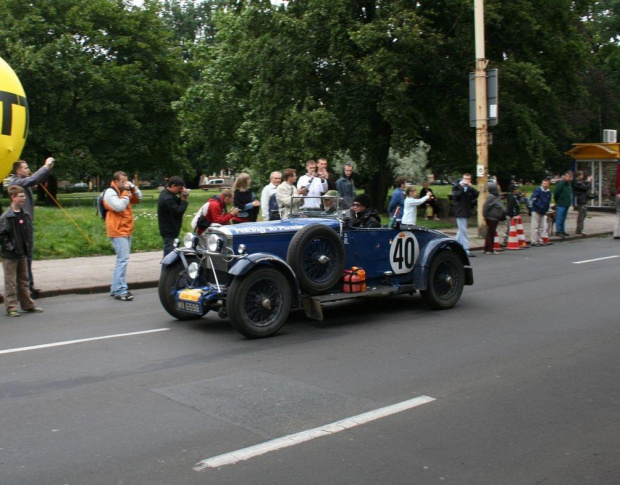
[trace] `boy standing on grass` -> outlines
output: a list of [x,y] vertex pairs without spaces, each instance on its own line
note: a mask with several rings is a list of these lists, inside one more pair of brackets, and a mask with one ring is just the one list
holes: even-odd
[[29,243],[32,239],[33,232],[32,221],[29,213],[21,209],[27,198],[24,188],[15,185],[8,188],[8,194],[11,202],[10,206],[0,218],[0,241],[5,281],[5,294],[4,298],[7,314],[11,317],[19,317],[20,313],[17,310],[18,299],[23,311],[27,313],[42,313],[42,309],[37,307],[30,295],[27,265],[27,258],[32,256],[32,249]]

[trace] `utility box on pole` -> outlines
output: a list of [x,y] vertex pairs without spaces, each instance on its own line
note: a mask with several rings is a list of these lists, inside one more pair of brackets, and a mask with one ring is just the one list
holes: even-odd
[[[488,126],[496,126],[498,123],[498,69],[494,69],[486,71],[486,77],[487,85],[486,89],[487,95],[487,102]],[[469,119],[470,127],[476,127],[477,118],[476,97],[476,90],[475,86],[476,72],[470,72],[469,77]]]

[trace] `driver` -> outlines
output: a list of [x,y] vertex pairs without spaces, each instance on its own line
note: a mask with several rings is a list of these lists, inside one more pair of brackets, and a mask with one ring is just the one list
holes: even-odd
[[365,194],[361,194],[356,196],[351,207],[351,212],[350,225],[353,227],[376,228],[381,227],[381,220],[379,215],[376,210],[370,208],[371,202],[370,197]]

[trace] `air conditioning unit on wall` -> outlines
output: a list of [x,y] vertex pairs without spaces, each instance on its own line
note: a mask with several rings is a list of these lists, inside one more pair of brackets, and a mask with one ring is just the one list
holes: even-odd
[[603,130],[603,142],[606,143],[616,143],[617,141],[617,130],[605,129],[607,130]]

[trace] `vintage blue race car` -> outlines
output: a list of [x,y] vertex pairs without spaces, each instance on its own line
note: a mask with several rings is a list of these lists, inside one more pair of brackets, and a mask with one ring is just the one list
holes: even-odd
[[[308,210],[298,209],[286,220],[222,226],[213,224],[203,236],[186,235],[185,240],[163,259],[159,285],[160,300],[167,313],[180,320],[199,319],[211,310],[217,311],[220,317],[229,319],[233,327],[246,337],[259,338],[274,335],[286,321],[291,308],[302,307],[310,318],[322,319],[322,304],[346,299],[414,293],[419,290],[423,300],[434,309],[449,309],[459,301],[464,285],[473,285],[473,274],[467,254],[457,241],[440,232],[420,226],[370,229],[351,227],[348,223],[348,211],[337,210],[329,214],[317,209]],[[366,275],[366,290],[355,293],[342,291],[343,272],[353,267],[363,268]]]

